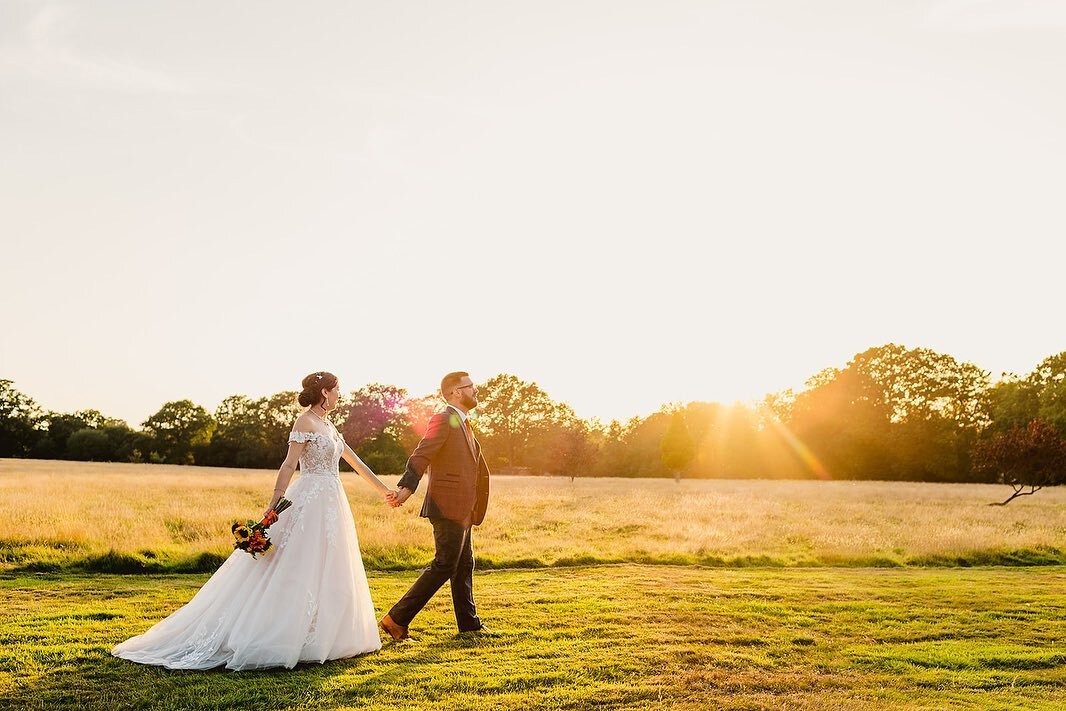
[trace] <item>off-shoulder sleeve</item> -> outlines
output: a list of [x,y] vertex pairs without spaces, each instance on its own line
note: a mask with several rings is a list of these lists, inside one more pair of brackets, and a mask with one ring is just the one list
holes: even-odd
[[303,443],[323,436],[319,433],[313,432],[291,431],[288,438],[288,442]]

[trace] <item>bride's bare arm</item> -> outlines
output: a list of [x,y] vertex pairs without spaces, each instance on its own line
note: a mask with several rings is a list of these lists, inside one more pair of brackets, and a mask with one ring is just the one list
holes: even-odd
[[389,489],[345,442],[342,456],[365,481],[377,489],[381,494],[385,495],[394,494],[393,490]]
[[290,442],[288,448],[287,455],[279,470],[274,489],[270,502],[267,508],[264,512],[264,516],[274,507],[283,495],[289,484],[293,475],[297,468],[300,457],[307,445],[306,441],[302,442]]

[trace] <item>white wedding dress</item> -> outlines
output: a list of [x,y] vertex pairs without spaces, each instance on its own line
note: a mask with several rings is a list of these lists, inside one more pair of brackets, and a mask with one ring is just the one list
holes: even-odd
[[238,670],[293,666],[302,661],[320,662],[371,652],[381,648],[375,612],[359,548],[354,519],[341,482],[338,465],[345,441],[330,422],[330,434],[290,432],[289,442],[309,442],[300,459],[300,474],[283,495],[294,503],[268,530],[275,549],[255,560],[245,551],[235,550],[188,603],[146,631],[113,647],[112,655],[136,662],[176,669],[208,669],[224,664],[227,669]]

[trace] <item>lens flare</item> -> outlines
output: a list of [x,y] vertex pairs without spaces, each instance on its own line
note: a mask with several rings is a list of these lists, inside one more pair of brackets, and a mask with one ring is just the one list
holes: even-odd
[[771,424],[807,468],[819,479],[832,480],[831,474],[809,448],[783,424],[773,418],[768,418]]

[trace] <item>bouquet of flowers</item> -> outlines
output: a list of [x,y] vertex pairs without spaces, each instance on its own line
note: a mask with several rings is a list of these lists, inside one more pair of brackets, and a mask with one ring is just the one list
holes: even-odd
[[291,506],[293,502],[282,497],[259,523],[249,520],[243,521],[234,521],[231,530],[236,540],[233,548],[243,550],[251,554],[254,559],[259,555],[264,555],[274,548],[267,534],[267,529],[278,520],[279,514]]

